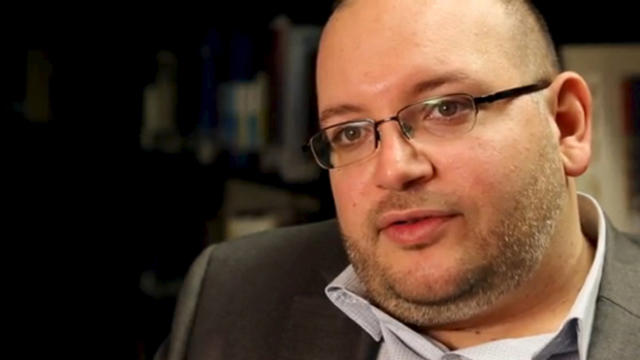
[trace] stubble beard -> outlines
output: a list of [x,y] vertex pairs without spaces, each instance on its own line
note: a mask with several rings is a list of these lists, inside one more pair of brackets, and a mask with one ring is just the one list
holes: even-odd
[[[489,310],[500,299],[529,280],[538,268],[549,245],[558,216],[564,205],[566,197],[562,167],[552,144],[548,141],[539,148],[538,158],[521,173],[520,184],[511,194],[512,203],[503,208],[495,225],[488,231],[474,230],[470,236],[475,254],[461,254],[457,264],[460,269],[439,280],[448,282],[449,292],[438,291],[438,284],[417,284],[408,282],[411,274],[395,272],[384,265],[377,259],[374,252],[377,236],[374,219],[382,209],[399,208],[403,205],[416,205],[416,198],[413,194],[410,198],[405,194],[391,194],[372,211],[367,221],[368,234],[364,236],[364,241],[356,241],[343,234],[345,248],[359,278],[365,285],[370,301],[405,323],[421,327],[431,327],[450,324],[470,319]],[[484,260],[471,266],[464,266],[466,256]],[[425,291],[412,291],[413,286],[421,286]]]

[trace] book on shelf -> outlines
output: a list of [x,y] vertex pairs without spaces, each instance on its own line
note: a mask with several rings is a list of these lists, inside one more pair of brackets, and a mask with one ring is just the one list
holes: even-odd
[[217,136],[218,124],[219,124],[218,103],[219,63],[219,59],[222,53],[220,35],[215,29],[210,29],[207,34],[203,45],[201,48],[202,68],[201,93],[199,117],[196,125],[194,151],[198,160],[201,164],[208,165],[214,162],[221,149]]
[[280,174],[285,180],[293,182],[305,182],[317,177],[319,170],[301,151],[302,146],[309,135],[309,128],[316,116],[312,97],[315,84],[314,79],[314,71],[315,57],[320,36],[321,28],[314,26],[294,26],[289,29],[287,37],[287,52],[285,56],[284,91],[283,105],[284,109],[280,127],[282,143],[282,153],[280,165]]
[[626,79],[623,84],[623,92],[625,116],[624,129],[627,140],[627,146],[628,172],[630,175],[628,178],[628,190],[630,194],[630,207],[636,223],[640,223],[640,72]]

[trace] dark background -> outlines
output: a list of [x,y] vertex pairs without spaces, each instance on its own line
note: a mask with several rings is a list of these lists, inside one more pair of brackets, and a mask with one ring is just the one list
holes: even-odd
[[[143,88],[153,80],[157,69],[155,59],[158,50],[170,50],[178,56],[178,115],[181,134],[188,134],[194,129],[199,109],[201,78],[200,47],[208,29],[215,28],[223,34],[246,33],[255,41],[255,53],[249,64],[254,71],[264,69],[269,43],[268,22],[283,12],[296,24],[322,24],[330,13],[331,1],[237,2],[212,2],[192,8],[175,4],[152,4],[145,10],[112,4],[107,7],[44,7],[34,3],[6,13],[2,30],[5,38],[2,63],[3,117],[1,134],[6,154],[5,203],[9,211],[5,251],[6,297],[14,306],[7,316],[15,322],[16,348],[24,355],[42,351],[110,358],[135,359],[149,358],[169,330],[174,298],[152,299],[139,292],[140,273],[151,267],[167,280],[182,276],[204,245],[204,222],[216,215],[222,201],[222,186],[229,177],[237,177],[312,194],[323,200],[320,213],[302,220],[312,221],[334,216],[326,176],[307,184],[288,184],[275,176],[258,174],[250,167],[241,171],[230,169],[223,156],[211,167],[200,167],[189,153],[169,155],[142,151],[139,145]],[[538,2],[557,44],[640,42],[640,32],[634,2],[613,1],[595,2]],[[50,87],[52,119],[46,124],[28,122],[15,106],[24,99],[26,54],[29,49],[44,50],[53,69]]]

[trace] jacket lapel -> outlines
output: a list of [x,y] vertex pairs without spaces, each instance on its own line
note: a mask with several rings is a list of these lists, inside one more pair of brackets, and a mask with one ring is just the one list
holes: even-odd
[[280,360],[348,360],[371,360],[375,358],[379,346],[370,336],[336,307],[324,294],[324,287],[343,271],[349,262],[342,246],[341,236],[337,222],[333,221],[327,224],[322,233],[322,241],[313,242],[313,248],[309,250],[314,256],[313,260],[316,277],[309,279],[307,292],[293,298],[285,325],[278,358]]
[[374,359],[377,352],[378,344],[355,323],[335,307],[326,297],[314,296],[299,296],[294,299],[283,336],[279,360],[298,360],[302,359],[317,360],[367,360]]

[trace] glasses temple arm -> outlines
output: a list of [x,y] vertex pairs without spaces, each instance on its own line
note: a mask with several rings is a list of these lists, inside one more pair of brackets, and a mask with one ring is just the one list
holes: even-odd
[[552,82],[545,80],[534,84],[520,87],[512,89],[502,91],[492,94],[484,96],[478,97],[473,98],[476,105],[478,104],[489,103],[508,98],[515,97],[526,94],[541,90],[549,86]]

